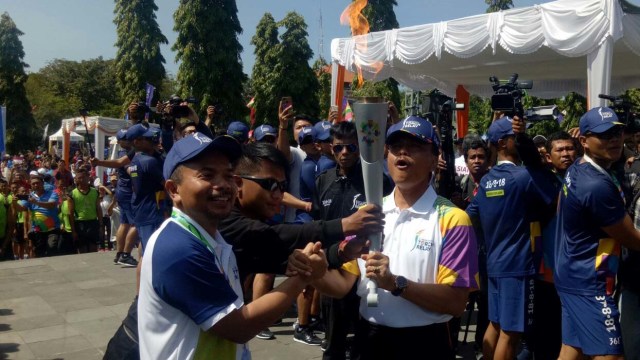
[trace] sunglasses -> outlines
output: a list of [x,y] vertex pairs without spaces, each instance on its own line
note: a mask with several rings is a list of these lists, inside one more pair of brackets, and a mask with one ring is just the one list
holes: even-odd
[[586,134],[589,135],[594,136],[601,140],[609,140],[622,136],[622,135],[624,131],[624,127],[621,126],[617,126],[613,128],[602,133],[592,133],[590,132]]
[[337,154],[340,153],[346,148],[348,153],[354,153],[359,150],[358,149],[358,145],[356,144],[335,144],[337,145],[333,145],[332,150],[333,148],[333,152]]
[[285,179],[284,181],[279,181],[273,178],[261,178],[252,176],[238,175],[241,178],[250,180],[256,183],[261,187],[266,190],[272,192],[279,190],[283,193],[287,191],[288,183]]

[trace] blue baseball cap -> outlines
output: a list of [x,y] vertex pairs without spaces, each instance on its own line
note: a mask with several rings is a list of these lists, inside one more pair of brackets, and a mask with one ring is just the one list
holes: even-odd
[[118,132],[116,134],[116,140],[120,141],[121,140],[126,140],[127,129],[123,129],[125,128],[118,130]]
[[315,128],[310,126],[304,126],[300,131],[298,135],[298,144],[303,144],[306,137],[307,138],[311,138],[311,142],[315,142],[316,138],[316,135]]
[[266,136],[270,136],[277,137],[277,133],[275,129],[275,128],[270,125],[266,124],[260,126],[254,130],[254,137],[257,141],[261,141]]
[[503,117],[493,122],[490,126],[487,132],[487,136],[490,143],[497,144],[499,140],[507,136],[516,134],[513,131],[512,125],[512,121],[508,116],[503,116]]
[[227,130],[227,135],[234,137],[237,141],[241,143],[245,143],[248,139],[249,128],[244,122],[238,121],[234,121],[229,124]]
[[386,143],[388,144],[399,135],[404,134],[408,134],[425,143],[439,143],[437,136],[434,131],[432,123],[425,119],[415,116],[410,116],[405,119],[393,125],[388,129],[386,137]]
[[137,138],[142,137],[151,138],[153,139],[159,136],[159,130],[155,129],[151,127],[146,127],[141,124],[135,124],[128,129],[126,133],[125,139],[131,141]]
[[330,137],[330,130],[332,126],[331,122],[325,120],[319,122],[314,125],[314,128],[316,132],[316,139],[317,141],[321,141],[328,140]]
[[219,151],[226,155],[232,162],[238,159],[241,155],[241,147],[237,140],[231,136],[225,135],[218,136],[212,139],[202,133],[196,132],[181,139],[174,143],[167,155],[163,167],[163,175],[166,181],[170,178],[174,171],[179,165],[188,161],[194,158],[204,151],[211,148]]
[[580,134],[584,135],[590,132],[599,134],[605,132],[615,126],[623,126],[625,123],[620,122],[617,116],[613,110],[607,107],[596,107],[587,112],[581,117],[579,122]]

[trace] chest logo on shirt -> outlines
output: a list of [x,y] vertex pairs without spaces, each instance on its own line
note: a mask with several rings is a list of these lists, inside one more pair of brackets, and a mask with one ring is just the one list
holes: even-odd
[[324,199],[326,200],[322,200],[322,203],[323,207],[327,207],[331,205],[332,203],[332,199]]
[[414,245],[413,249],[417,249],[423,251],[430,252],[433,246],[433,239],[426,238],[426,235],[423,235],[423,229],[416,234],[414,241]]
[[353,197],[353,204],[351,210],[356,210],[365,205],[366,205],[366,201],[362,201],[358,199],[361,195],[362,194],[358,194]]

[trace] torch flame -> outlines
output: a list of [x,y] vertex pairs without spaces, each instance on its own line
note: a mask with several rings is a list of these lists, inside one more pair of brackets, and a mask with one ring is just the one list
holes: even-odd
[[[340,21],[342,25],[350,25],[352,36],[357,37],[355,40],[355,46],[358,51],[366,52],[367,48],[367,37],[358,35],[364,35],[370,33],[370,25],[366,18],[362,13],[363,9],[367,6],[369,0],[355,0],[345,8],[340,17]],[[367,70],[376,74],[380,72],[385,65],[381,62],[376,62],[372,64],[365,65],[359,63],[358,59],[356,59],[355,64],[358,75],[358,82],[355,87],[360,88],[364,83],[363,70],[363,66],[367,68]]]

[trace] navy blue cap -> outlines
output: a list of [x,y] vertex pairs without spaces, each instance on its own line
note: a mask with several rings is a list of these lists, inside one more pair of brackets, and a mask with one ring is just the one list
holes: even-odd
[[319,122],[314,125],[314,128],[316,132],[316,140],[318,141],[322,141],[326,140],[330,138],[330,130],[332,126],[331,122],[325,120]]
[[405,119],[393,125],[388,129],[386,137],[386,143],[389,144],[392,139],[401,134],[407,134],[411,135],[425,143],[438,143],[438,139],[433,128],[432,123],[425,119],[415,116],[410,116]]
[[126,140],[127,129],[123,129],[125,128],[118,130],[118,132],[116,134],[116,140],[120,141],[121,140]]
[[254,137],[257,141],[261,141],[265,136],[270,136],[277,137],[277,133],[275,129],[275,128],[270,125],[266,124],[260,126],[254,130]]
[[316,139],[316,133],[314,127],[308,126],[304,126],[300,131],[298,135],[298,144],[302,144],[304,143],[304,139],[308,137],[312,139],[311,140],[313,143]]
[[132,126],[127,130],[126,134],[125,139],[131,141],[137,138],[141,137],[154,138],[159,135],[159,130],[149,127],[149,128],[139,123]]
[[490,126],[487,132],[488,139],[490,143],[497,144],[499,140],[505,137],[510,135],[514,135],[512,121],[509,117],[503,115],[503,117],[493,122]]
[[234,137],[237,141],[241,143],[245,143],[248,139],[249,128],[244,122],[238,121],[234,121],[229,124],[227,130],[227,135]]
[[620,126],[624,125],[618,118],[614,111],[607,107],[597,107],[591,109],[582,116],[579,122],[580,134],[584,135],[588,133],[602,133],[610,129],[615,126]]
[[241,147],[237,140],[230,136],[226,135],[218,136],[212,139],[201,133],[196,132],[181,139],[175,142],[168,153],[164,162],[163,173],[165,180],[168,180],[179,165],[192,159],[204,151],[211,148],[218,150],[227,156],[230,161],[236,161],[241,155]]

